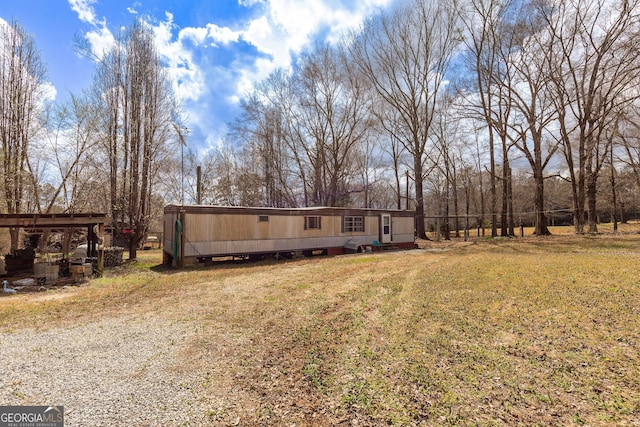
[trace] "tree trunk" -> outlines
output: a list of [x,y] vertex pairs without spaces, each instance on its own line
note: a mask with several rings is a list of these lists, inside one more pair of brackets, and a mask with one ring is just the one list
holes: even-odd
[[534,232],[536,236],[543,236],[552,235],[548,229],[546,219],[544,212],[544,178],[541,173],[535,173],[534,177],[535,185],[535,189],[534,200],[536,220],[535,223],[535,232]]
[[459,205],[458,199],[457,176],[454,169],[454,175],[452,187],[453,193],[454,212],[455,218],[455,235],[458,239],[460,236]]
[[505,237],[509,236],[508,220],[509,191],[509,163],[507,143],[507,135],[505,133],[501,135],[501,139],[503,163],[501,185],[502,183],[502,198],[501,221],[501,236]]
[[416,195],[416,234],[419,239],[427,239],[425,227],[425,217],[424,204],[423,189],[422,166],[421,159],[414,158],[414,162]]
[[496,176],[495,162],[494,145],[494,141],[493,134],[491,131],[489,134],[490,168],[490,187],[491,199],[490,203],[491,213],[491,237],[497,237],[497,199]]
[[588,233],[598,233],[597,224],[597,211],[596,207],[597,191],[597,175],[591,174],[587,180],[586,184],[586,189],[588,212]]
[[138,239],[135,239],[132,234],[132,236],[129,243],[129,259],[136,259],[137,257],[137,250],[138,242],[135,241]]
[[574,227],[577,234],[584,234],[585,216],[585,212],[584,208],[585,202],[585,181],[584,174],[581,170],[577,176],[578,181],[574,191],[575,191],[574,218]]
[[509,164],[507,179],[508,207],[507,205],[509,227],[508,225],[509,236],[515,236],[515,220],[513,198],[513,183],[512,170]]

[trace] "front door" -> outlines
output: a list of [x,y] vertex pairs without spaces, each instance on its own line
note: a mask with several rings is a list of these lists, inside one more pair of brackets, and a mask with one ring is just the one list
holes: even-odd
[[391,241],[391,215],[389,214],[382,214],[381,217],[381,242],[384,243],[390,243]]

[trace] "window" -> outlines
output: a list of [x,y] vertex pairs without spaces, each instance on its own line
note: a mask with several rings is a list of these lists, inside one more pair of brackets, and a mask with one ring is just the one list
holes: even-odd
[[321,229],[321,217],[319,216],[305,216],[304,229]]
[[258,216],[258,222],[269,222],[269,216],[265,215],[262,215]]
[[364,232],[364,216],[344,216],[343,219],[343,232]]

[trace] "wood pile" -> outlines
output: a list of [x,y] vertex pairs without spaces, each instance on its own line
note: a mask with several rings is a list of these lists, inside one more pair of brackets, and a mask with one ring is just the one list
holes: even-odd
[[105,268],[118,266],[122,264],[123,260],[124,248],[120,247],[108,247],[104,249],[104,266]]
[[34,250],[31,248],[26,249],[17,250],[12,254],[5,254],[5,268],[8,275],[13,276],[23,274],[33,274],[33,264],[35,256]]

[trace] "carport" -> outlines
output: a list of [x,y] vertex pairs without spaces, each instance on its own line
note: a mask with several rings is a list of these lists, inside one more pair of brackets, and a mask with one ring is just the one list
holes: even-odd
[[104,266],[104,251],[99,245],[100,238],[104,235],[105,225],[109,220],[105,213],[80,213],[68,214],[59,213],[55,214],[0,214],[0,228],[21,228],[28,232],[32,232],[37,230],[52,229],[82,228],[87,227],[87,256],[97,258],[97,272],[101,276]]

